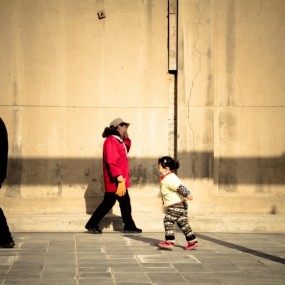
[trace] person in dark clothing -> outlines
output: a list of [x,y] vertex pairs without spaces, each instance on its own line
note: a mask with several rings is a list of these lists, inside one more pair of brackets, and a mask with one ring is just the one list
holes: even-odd
[[[128,135],[127,131],[129,124],[120,118],[117,118],[111,122],[109,127],[106,127],[102,135],[105,139],[103,149],[103,171],[105,190],[104,198],[87,223],[85,227],[90,233],[99,234],[103,232],[99,228],[99,223],[104,216],[109,212],[118,200],[124,225],[124,233],[142,233],[141,229],[137,228],[131,214],[132,209],[131,208],[130,197],[128,193],[128,189],[130,186],[130,178],[129,161],[127,155],[131,146],[131,141]],[[119,183],[125,184],[125,189],[124,194],[119,195],[117,191]]]
[[[0,118],[0,189],[2,186],[2,184],[6,178],[7,174],[8,154],[8,135],[6,127],[1,117]],[[3,210],[0,207],[0,246],[5,247],[11,248],[14,247],[15,243],[11,235]]]

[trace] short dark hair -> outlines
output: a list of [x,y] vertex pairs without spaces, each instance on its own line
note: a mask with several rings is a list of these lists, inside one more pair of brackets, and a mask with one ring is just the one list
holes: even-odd
[[160,165],[164,168],[168,167],[171,169],[169,170],[174,170],[178,169],[180,165],[179,161],[174,160],[172,157],[168,156],[163,156],[158,159],[158,164],[162,164]]
[[120,136],[120,132],[119,134],[117,127],[113,127],[113,126],[111,127],[105,127],[105,128],[102,134],[102,137],[105,138],[111,135],[115,135]]

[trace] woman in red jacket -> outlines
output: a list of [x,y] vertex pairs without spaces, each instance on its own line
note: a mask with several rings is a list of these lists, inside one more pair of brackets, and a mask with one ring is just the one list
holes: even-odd
[[129,139],[127,131],[129,124],[120,118],[117,118],[110,123],[110,126],[105,128],[102,135],[105,140],[103,147],[103,170],[105,190],[104,198],[87,223],[85,227],[90,233],[97,234],[101,234],[102,232],[99,228],[99,223],[104,216],[109,212],[118,200],[124,225],[124,232],[133,233],[140,233],[143,231],[137,228],[132,218],[130,198],[127,189],[125,194],[126,195],[120,196],[116,195],[118,184],[125,180],[126,189],[130,188],[130,174],[128,157],[127,155],[131,146],[131,140]]

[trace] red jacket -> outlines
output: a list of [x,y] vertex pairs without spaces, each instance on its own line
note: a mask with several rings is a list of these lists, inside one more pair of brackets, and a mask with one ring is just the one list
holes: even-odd
[[131,140],[128,138],[123,141],[118,137],[114,137],[113,135],[109,135],[105,140],[103,147],[103,170],[105,189],[106,192],[116,192],[118,183],[117,177],[121,175],[125,178],[126,188],[130,188],[130,176],[129,163],[127,155],[127,152],[129,152],[131,145]]

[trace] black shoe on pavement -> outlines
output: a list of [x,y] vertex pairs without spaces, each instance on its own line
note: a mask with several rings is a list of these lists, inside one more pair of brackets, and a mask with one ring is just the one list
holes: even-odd
[[86,228],[89,233],[96,234],[102,234],[102,231],[97,227],[93,228]]
[[13,239],[12,240],[12,236],[11,239],[10,239],[7,241],[0,241],[0,247],[11,248],[13,248],[15,245],[15,243]]
[[142,229],[136,228],[126,229],[125,227],[124,232],[125,233],[142,233]]

